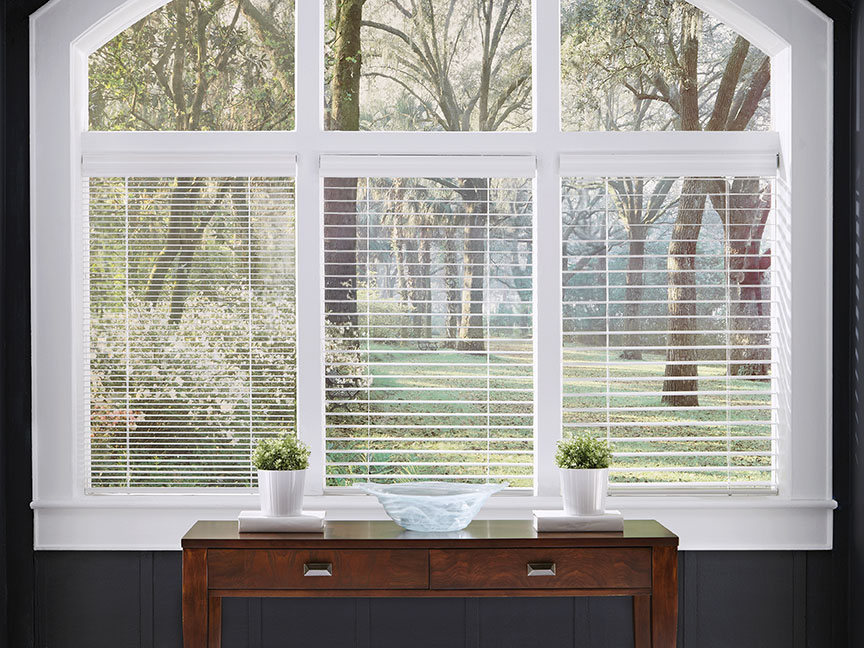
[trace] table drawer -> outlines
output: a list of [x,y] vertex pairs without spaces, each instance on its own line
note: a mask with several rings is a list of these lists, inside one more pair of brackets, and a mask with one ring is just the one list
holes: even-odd
[[428,551],[407,549],[391,550],[330,550],[324,549],[254,550],[210,549],[207,558],[209,588],[217,589],[428,589]]
[[443,549],[430,551],[430,580],[432,589],[563,589],[646,588],[651,586],[651,548],[579,548],[521,549]]

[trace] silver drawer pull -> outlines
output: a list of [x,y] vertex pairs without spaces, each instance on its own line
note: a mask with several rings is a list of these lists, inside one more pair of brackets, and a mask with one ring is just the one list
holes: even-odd
[[303,567],[304,576],[314,577],[327,576],[327,577],[332,576],[332,563],[305,563]]
[[527,574],[529,577],[536,576],[556,576],[556,563],[552,562],[536,562],[527,564]]

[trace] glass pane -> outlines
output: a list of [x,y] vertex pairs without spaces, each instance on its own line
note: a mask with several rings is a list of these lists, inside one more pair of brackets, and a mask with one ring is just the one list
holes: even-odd
[[91,488],[139,489],[146,488],[253,487],[255,478],[249,457],[258,437],[296,429],[295,396],[294,181],[290,178],[234,178],[90,178],[87,184],[87,224],[85,244],[88,255],[86,340],[87,412],[86,434]]
[[532,184],[530,180],[385,178],[325,179],[325,201],[326,423],[326,485],[349,486],[356,480],[386,482],[425,479],[472,481],[505,481],[515,488],[530,488],[533,483],[533,359]]
[[416,131],[523,131],[531,129],[532,78],[531,73],[531,0],[343,0],[326,0],[325,67],[325,128],[332,130]]
[[89,57],[89,126],[91,130],[155,131],[288,130],[294,129],[294,0],[173,0],[110,40]]
[[562,0],[561,52],[562,66],[562,129],[568,131],[767,130],[770,125],[770,58],[716,19],[683,0]]
[[565,432],[595,434],[611,441],[614,457],[609,479],[614,486],[671,488],[689,485],[712,489],[773,487],[776,455],[774,349],[772,309],[775,299],[771,248],[776,248],[772,178],[679,178],[611,177],[594,180],[565,179],[563,185],[563,412]]

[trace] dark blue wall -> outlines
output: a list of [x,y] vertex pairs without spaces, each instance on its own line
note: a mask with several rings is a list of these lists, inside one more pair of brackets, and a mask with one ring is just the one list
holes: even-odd
[[[30,501],[29,209],[28,194],[28,16],[47,0],[0,0],[0,395],[0,648],[180,648],[180,555],[172,552],[33,552]],[[860,445],[860,298],[862,272],[858,271],[861,213],[858,201],[864,144],[860,127],[861,50],[853,48],[864,26],[858,0],[809,0],[835,20],[834,383],[834,494],[840,506],[835,516],[834,552],[690,552],[681,554],[680,644],[689,648],[859,648],[864,645],[864,446]],[[236,600],[225,603],[224,647],[310,646],[379,648],[448,647],[624,647],[632,645],[630,599],[331,600]]]
[[[226,599],[224,605],[223,648],[287,648],[315,646],[334,648],[625,648],[633,645],[630,598],[522,599]],[[830,552],[682,552],[679,563],[680,601],[679,645],[688,648],[821,648],[831,646]],[[172,552],[38,552],[37,557],[37,646],[55,648],[180,648],[180,554]]]
[[853,35],[852,51],[854,63],[851,71],[853,79],[853,163],[852,167],[854,196],[854,234],[852,238],[855,243],[852,262],[857,279],[854,283],[852,300],[853,306],[852,323],[855,339],[852,367],[851,421],[849,422],[848,475],[849,512],[846,530],[848,540],[844,548],[849,561],[849,629],[852,645],[864,646],[864,432],[862,428],[862,382],[860,377],[864,339],[862,335],[861,296],[864,289],[864,273],[861,268],[862,262],[862,228],[864,177],[864,112],[861,105],[864,94],[864,3],[856,2],[852,23]]

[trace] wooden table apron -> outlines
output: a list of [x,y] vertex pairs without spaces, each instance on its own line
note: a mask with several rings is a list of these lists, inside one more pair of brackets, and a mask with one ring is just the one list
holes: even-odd
[[677,631],[677,537],[655,521],[626,521],[623,533],[536,533],[528,521],[474,521],[463,531],[452,534],[424,534],[405,531],[391,522],[329,522],[324,533],[280,534],[239,534],[236,521],[200,521],[183,537],[183,632],[185,648],[219,648],[221,644],[221,603],[223,597],[472,597],[633,596],[635,648],[675,648]]

